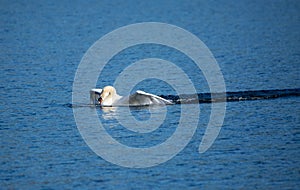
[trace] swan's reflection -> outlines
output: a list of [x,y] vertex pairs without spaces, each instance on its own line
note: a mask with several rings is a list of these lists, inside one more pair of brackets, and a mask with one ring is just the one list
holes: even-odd
[[122,107],[101,107],[102,114],[102,118],[107,121],[111,120],[115,120],[119,121],[115,124],[117,125],[121,124],[124,127],[132,131],[142,133],[147,133],[152,131],[156,129],[164,122],[166,115],[167,111],[167,107],[165,106],[139,106],[131,107],[126,106]]
[[102,112],[102,116],[104,120],[112,120],[117,119],[118,116],[117,107],[101,107]]

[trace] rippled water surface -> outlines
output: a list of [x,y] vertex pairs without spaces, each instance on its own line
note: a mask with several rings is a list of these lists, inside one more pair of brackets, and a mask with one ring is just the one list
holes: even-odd
[[[0,1],[1,21],[0,40],[1,50],[0,101],[0,137],[1,141],[0,162],[0,179],[1,189],[148,189],[297,189],[300,185],[300,122],[299,118],[300,108],[299,90],[300,86],[299,17],[300,3],[296,1],[162,1],[85,1],[70,3],[63,1],[40,1],[34,2]],[[72,105],[72,87],[76,70],[84,54],[91,45],[102,36],[119,27],[139,22],[167,22],[183,28],[194,34],[204,42],[214,55],[224,76],[227,91],[243,96],[250,92],[259,90],[264,93],[278,92],[267,90],[295,89],[295,94],[273,99],[227,102],[224,124],[215,142],[206,152],[199,154],[198,149],[208,123],[212,108],[212,103],[189,104],[185,106],[200,106],[199,122],[191,140],[181,152],[168,161],[150,168],[127,168],[112,164],[95,154],[85,142],[77,127],[73,113],[80,109],[96,114],[106,130],[113,138],[126,145],[140,148],[154,146],[163,142],[175,132],[180,119],[181,110],[180,103],[166,108],[134,108],[127,112],[122,108],[111,110],[79,105]],[[97,82],[97,88],[112,84],[120,72],[132,63],[140,59],[154,57],[171,61],[187,73],[199,94],[210,92],[205,78],[188,57],[171,48],[153,44],[147,44],[128,48],[112,58],[103,71]],[[163,124],[148,133],[138,133],[123,127],[117,120],[129,113],[139,121],[146,121],[161,114],[162,109],[167,109],[166,119]],[[140,82],[133,90],[139,89],[167,97],[176,96],[175,90],[168,84],[161,80],[149,79]],[[191,119],[186,126],[191,127],[196,124]],[[129,76],[124,85],[133,79]],[[169,75],[175,80],[177,75]],[[119,92],[125,96],[127,92]],[[179,145],[174,143],[171,148]]]

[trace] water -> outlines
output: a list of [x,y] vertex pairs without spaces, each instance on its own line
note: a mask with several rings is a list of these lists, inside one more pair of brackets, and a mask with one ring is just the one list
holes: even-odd
[[[177,155],[170,160],[157,166],[141,169],[125,168],[112,164],[97,156],[87,145],[79,133],[74,118],[71,104],[72,86],[76,70],[84,54],[93,43],[107,33],[119,27],[138,22],[153,21],[174,24],[191,32],[201,39],[210,49],[218,62],[225,79],[227,91],[232,92],[284,89],[300,89],[299,64],[299,33],[300,29],[299,16],[300,3],[296,1],[271,1],[267,2],[255,1],[217,1],[213,2],[201,1],[186,2],[182,1],[136,1],[128,2],[90,1],[70,3],[65,1],[23,2],[1,1],[1,28],[0,32],[1,56],[1,101],[0,105],[1,143],[1,189],[80,189],[84,188],[115,189],[183,189],[296,189],[300,186],[299,123],[299,96],[288,96],[275,99],[263,99],[252,101],[244,101],[228,102],[224,124],[216,140],[209,150],[199,155],[198,148],[208,123],[212,104],[193,104],[201,107],[200,119],[197,129],[189,144]],[[111,77],[104,73],[97,83],[98,87],[110,85],[120,70],[138,59],[150,57],[157,57],[174,62],[188,72],[200,94],[210,92],[204,76],[192,66],[189,59],[176,51],[160,46],[151,45],[136,47],[122,52],[111,60],[105,69],[112,72]],[[163,141],[172,134],[176,127],[180,112],[180,104],[168,107],[167,123],[149,136],[136,134],[125,130],[116,124],[115,116],[109,119],[103,109],[97,108],[97,114],[111,135],[130,146],[146,147]],[[159,95],[176,95],[171,87],[158,80],[142,81],[136,88]],[[149,116],[147,109],[138,109],[131,112],[140,120],[146,120]]]

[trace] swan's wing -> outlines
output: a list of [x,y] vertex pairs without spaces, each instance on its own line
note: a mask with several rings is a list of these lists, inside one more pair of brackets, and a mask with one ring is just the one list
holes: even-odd
[[141,91],[137,90],[139,91],[135,91],[137,92],[129,96],[129,105],[163,105],[174,104],[170,101],[155,95]]
[[95,104],[93,105],[98,104],[99,104],[98,100],[102,92],[102,89],[91,89],[90,92],[90,104]]

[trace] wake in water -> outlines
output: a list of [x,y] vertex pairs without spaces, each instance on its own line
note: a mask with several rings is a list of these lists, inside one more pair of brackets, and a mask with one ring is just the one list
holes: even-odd
[[206,103],[221,102],[228,101],[226,102],[239,101],[254,100],[267,99],[271,99],[283,97],[300,96],[300,88],[295,89],[267,90],[243,91],[234,92],[218,93],[213,93],[215,94],[207,93],[201,93],[197,94],[197,96],[195,99],[195,95],[191,95],[185,94],[179,96],[177,95],[161,95],[161,97],[166,99],[171,100],[176,104],[187,104]]

